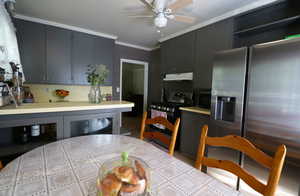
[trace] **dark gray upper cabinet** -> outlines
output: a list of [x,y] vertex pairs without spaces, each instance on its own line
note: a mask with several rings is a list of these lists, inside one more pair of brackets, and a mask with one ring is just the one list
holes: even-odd
[[195,87],[202,88],[211,88],[212,80],[212,73],[213,61],[215,52],[223,50],[230,49],[233,47],[233,19],[228,19],[202,28],[196,31],[197,40],[196,43],[196,59],[195,74],[196,76],[194,81]]
[[107,69],[109,69],[109,73],[108,77],[105,82],[105,85],[112,85],[112,80],[113,70],[115,42],[113,39],[109,39],[100,37],[95,37],[94,48],[94,64],[102,64],[107,66]]
[[88,65],[93,64],[94,62],[94,40],[95,40],[94,36],[82,33],[77,32],[73,32],[72,47],[72,65],[73,83],[76,84],[88,84],[86,74]]
[[71,75],[71,40],[72,32],[68,30],[50,26],[46,26],[46,48],[47,56],[46,60],[47,64],[47,83],[62,84],[72,84]]
[[87,85],[88,83],[86,77],[87,66],[91,64],[101,64],[106,65],[110,72],[105,84],[106,85],[112,85],[113,68],[115,47],[115,40],[68,30],[52,26],[44,25],[37,23],[16,19],[15,23],[17,30],[17,35],[20,51],[21,59],[24,69],[25,76],[28,83],[64,84],[72,84]]
[[73,32],[72,47],[72,64],[73,84],[78,84],[83,85],[88,84],[86,74],[87,69],[88,65],[95,64],[101,64],[106,65],[109,70],[109,75],[106,81],[105,80],[105,85],[112,85],[112,80],[114,49],[114,40],[99,37],[82,33],[77,32]]
[[194,68],[195,62],[195,46],[196,36],[195,32],[192,32],[185,34],[167,41],[163,43],[162,48],[162,54],[164,55],[163,60],[165,64],[163,71],[166,73],[190,72],[192,72]]
[[17,31],[17,36],[19,48],[20,52],[21,62],[23,66],[25,78],[27,83],[44,83],[46,79],[46,69],[45,64],[46,60],[45,33],[45,26],[41,24],[20,20],[15,20],[15,24]]

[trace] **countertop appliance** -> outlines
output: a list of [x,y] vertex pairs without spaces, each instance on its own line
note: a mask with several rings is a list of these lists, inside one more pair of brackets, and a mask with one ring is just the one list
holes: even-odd
[[[241,48],[218,52],[215,57],[213,69],[212,94],[211,103],[211,122],[209,132],[209,136],[224,136],[230,134],[240,135],[247,138],[263,151],[273,154],[280,144],[284,144],[288,147],[287,154],[287,161],[291,161],[299,164],[300,156],[300,79],[300,39],[292,39],[256,45],[250,48]],[[225,148],[214,148],[210,147],[208,150],[208,156],[231,160],[241,165],[256,176],[260,176],[263,179],[264,170],[258,167],[246,157],[239,153]],[[221,177],[219,179],[233,185],[239,185],[239,180],[234,176],[219,173]],[[216,170],[208,168],[207,173],[216,174]],[[286,164],[285,172],[289,172],[290,167]],[[298,186],[291,188],[298,192],[299,188]]]

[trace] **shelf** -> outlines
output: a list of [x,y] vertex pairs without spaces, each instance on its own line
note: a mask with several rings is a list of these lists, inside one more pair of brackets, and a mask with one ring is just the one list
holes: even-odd
[[279,26],[283,26],[294,22],[300,19],[300,15],[299,15],[291,17],[287,18],[286,18],[269,23],[261,25],[260,25],[253,27],[238,31],[234,32],[234,35],[242,35],[247,33],[251,33],[255,32],[262,31],[272,28],[275,28]]

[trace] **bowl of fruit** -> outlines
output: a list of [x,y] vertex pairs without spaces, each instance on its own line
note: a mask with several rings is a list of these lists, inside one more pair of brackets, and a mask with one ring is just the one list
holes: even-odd
[[137,157],[130,156],[126,153],[122,153],[122,156],[111,159],[104,162],[99,169],[99,173],[96,184],[97,188],[97,196],[145,196],[150,195],[150,167],[141,159]]
[[64,98],[69,95],[69,91],[61,89],[57,89],[56,91],[55,89],[55,95],[60,99],[57,101],[61,102],[65,101]]

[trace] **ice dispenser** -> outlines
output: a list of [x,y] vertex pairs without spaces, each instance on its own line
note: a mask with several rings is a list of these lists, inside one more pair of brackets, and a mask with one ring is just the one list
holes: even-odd
[[234,122],[235,115],[235,111],[236,99],[235,97],[222,96],[218,96],[217,98],[216,115],[216,120],[228,121],[229,122]]

